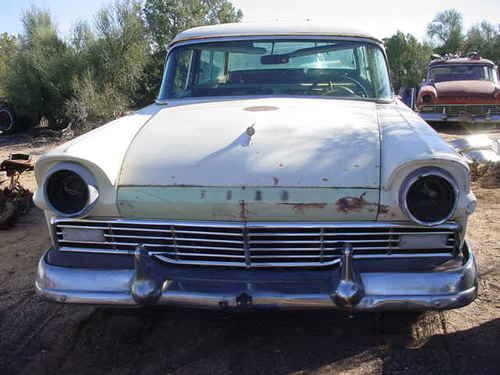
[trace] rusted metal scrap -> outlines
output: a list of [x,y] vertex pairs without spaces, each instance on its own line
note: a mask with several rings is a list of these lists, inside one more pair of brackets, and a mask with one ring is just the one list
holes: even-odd
[[8,185],[0,190],[0,229],[5,229],[10,227],[15,221],[17,217],[27,214],[32,206],[32,192],[21,185],[20,180],[20,176],[25,172],[33,170],[33,164],[29,155],[23,154],[11,154],[9,158],[0,163],[0,171],[8,178],[4,180],[0,180],[0,186],[6,184]]
[[477,134],[455,140],[450,142],[457,152],[463,155],[470,165],[471,171],[471,179],[474,181],[488,175],[498,176],[495,178],[500,182],[499,174],[500,166],[500,139],[495,140],[484,134]]
[[472,162],[480,164],[492,163],[496,163],[500,162],[500,140],[494,140],[484,134],[477,134],[466,137],[457,139],[450,142],[451,145],[460,153]]

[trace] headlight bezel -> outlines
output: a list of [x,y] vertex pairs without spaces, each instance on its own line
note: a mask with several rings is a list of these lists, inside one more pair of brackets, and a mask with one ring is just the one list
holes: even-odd
[[[420,225],[430,227],[443,224],[450,220],[455,214],[458,206],[460,195],[460,189],[454,177],[447,171],[439,167],[423,167],[413,171],[404,179],[399,192],[399,205],[404,214],[412,221]],[[447,215],[444,217],[434,221],[425,221],[418,218],[412,213],[408,205],[407,197],[409,191],[414,184],[415,183],[423,178],[429,177],[431,176],[437,177],[444,180],[449,184],[454,195],[454,201],[452,206]]]
[[[61,217],[67,218],[84,217],[95,205],[99,197],[99,191],[98,191],[96,179],[92,173],[85,167],[79,164],[72,162],[62,162],[53,166],[49,169],[43,185],[43,196],[48,208],[57,215]],[[86,186],[88,196],[87,197],[86,202],[83,208],[74,212],[66,212],[62,211],[55,206],[49,195],[48,186],[51,179],[54,175],[64,171],[68,171],[80,177]]]

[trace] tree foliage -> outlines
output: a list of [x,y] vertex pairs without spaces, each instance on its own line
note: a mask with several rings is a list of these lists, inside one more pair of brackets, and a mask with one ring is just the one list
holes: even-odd
[[431,23],[427,24],[427,33],[430,38],[437,43],[436,51],[441,54],[448,53],[460,53],[464,41],[463,30],[463,18],[460,12],[454,9],[450,9],[438,13]]
[[152,41],[153,51],[152,59],[146,67],[147,75],[147,79],[143,82],[145,86],[144,92],[147,100],[152,100],[154,95],[158,92],[160,84],[161,76],[165,57],[166,47],[177,34],[189,28],[199,26],[224,23],[239,22],[243,16],[242,10],[237,9],[227,0],[146,0],[144,6],[144,14],[148,30]]
[[72,81],[73,95],[66,103],[66,111],[74,120],[83,121],[88,119],[95,120],[114,117],[137,103],[143,95],[141,91],[141,82],[145,77],[145,68],[151,57],[147,31],[142,16],[142,9],[140,3],[134,0],[121,0],[109,7],[101,9],[97,14],[93,26],[86,23],[80,23],[75,28],[71,44],[78,58],[79,68]]
[[205,25],[235,22],[239,22],[243,16],[242,11],[237,9],[227,0],[146,0],[144,7],[144,13],[149,30],[156,48],[163,51],[169,42],[180,32],[188,28]]
[[416,87],[424,77],[429,59],[432,53],[432,49],[429,45],[420,43],[413,35],[403,33],[399,31],[395,34],[384,41],[388,55],[389,63],[391,70],[391,76],[394,87],[397,91],[402,87]]
[[[75,26],[70,38],[65,39],[60,36],[48,12],[35,8],[28,9],[23,16],[23,32],[15,38],[6,34],[0,34],[0,97],[4,95],[14,107],[20,117],[35,123],[44,115],[54,125],[65,125],[71,122],[102,121],[115,117],[130,108],[141,106],[151,102],[157,94],[163,70],[166,48],[176,34],[190,27],[240,21],[243,13],[228,0],[116,0],[114,4],[99,11],[92,22],[80,22]],[[439,13],[427,27],[430,44],[420,42],[412,35],[398,32],[385,40],[393,82],[396,88],[417,86],[423,77],[432,51],[431,44],[440,54],[478,51],[485,57],[500,63],[500,24],[481,23],[474,26],[464,34],[462,16],[458,11],[451,9]]]
[[5,88],[8,70],[8,68],[10,61],[14,56],[16,52],[16,38],[3,32],[0,36],[0,99],[5,96]]
[[35,121],[44,115],[53,124],[59,124],[64,122],[64,104],[66,99],[71,96],[72,90],[71,85],[72,77],[75,71],[75,54],[59,36],[48,12],[34,8],[24,12],[23,19],[24,33],[18,38],[17,51],[10,61],[8,74],[6,80],[6,89],[7,99],[15,105],[16,110],[20,117]]
[[500,64],[500,24],[496,25],[496,26],[485,21],[484,21],[477,25],[473,26],[467,33],[464,44],[464,52],[478,51],[484,57],[492,60]]

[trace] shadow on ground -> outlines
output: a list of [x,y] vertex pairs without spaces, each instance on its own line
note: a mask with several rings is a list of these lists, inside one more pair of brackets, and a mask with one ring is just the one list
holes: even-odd
[[469,330],[443,335],[443,317],[441,313],[411,314],[396,313],[348,315],[342,312],[269,312],[229,314],[224,313],[156,308],[137,310],[126,310],[48,305],[59,308],[57,315],[50,323],[51,331],[32,342],[19,354],[12,347],[10,353],[17,356],[4,359],[8,364],[1,373],[92,374],[154,374],[167,373],[190,374],[269,374],[350,372],[355,373],[389,373],[422,374],[435,373],[494,374],[498,368],[497,349],[500,318]]

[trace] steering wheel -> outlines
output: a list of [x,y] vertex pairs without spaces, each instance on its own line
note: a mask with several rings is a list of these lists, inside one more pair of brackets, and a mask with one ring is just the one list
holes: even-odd
[[[359,96],[358,94],[348,87],[335,85],[333,82],[329,82],[328,90],[325,92],[330,93],[340,89],[342,90],[351,96]],[[325,83],[323,82],[313,82],[308,92],[312,92],[319,84]]]
[[350,78],[346,72],[343,76],[348,80],[351,82],[352,82],[358,86],[361,90],[363,93],[365,97],[369,97],[368,93],[365,86],[361,83],[355,79],[351,77]]

